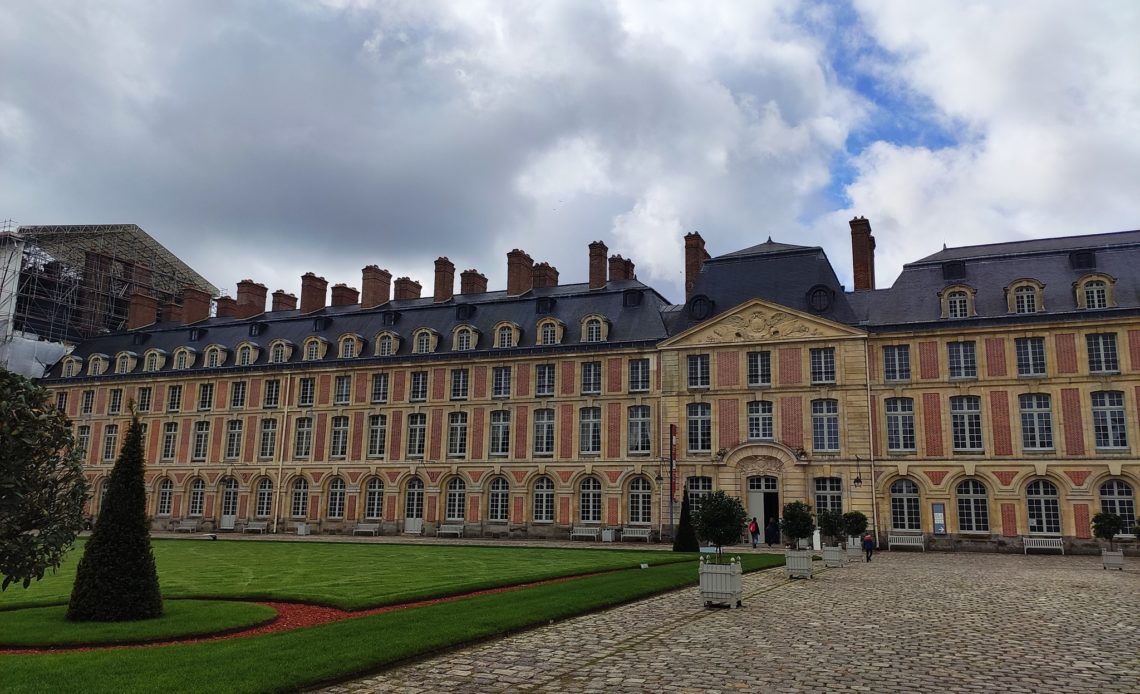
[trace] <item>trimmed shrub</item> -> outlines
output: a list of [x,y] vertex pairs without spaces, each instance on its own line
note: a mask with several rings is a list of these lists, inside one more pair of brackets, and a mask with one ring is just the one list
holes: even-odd
[[1116,535],[1124,532],[1126,528],[1126,524],[1123,518],[1117,514],[1103,511],[1096,514],[1092,520],[1092,526],[1095,537],[1108,541],[1110,550],[1114,549],[1112,541]]
[[684,492],[679,523],[676,536],[674,540],[673,551],[678,552],[699,552],[699,542],[692,523],[689,496],[687,490]]
[[839,511],[824,510],[817,513],[817,521],[821,534],[834,540],[838,541],[843,531],[843,516]]
[[860,537],[867,531],[868,525],[868,519],[866,515],[859,511],[850,511],[842,515],[842,528],[844,533],[850,537]]
[[693,513],[693,523],[698,537],[711,543],[717,548],[717,560],[721,561],[722,546],[734,544],[739,540],[747,519],[747,515],[739,498],[728,496],[722,489],[703,497]]
[[815,524],[811,507],[802,501],[796,501],[784,505],[784,531],[798,546],[798,540],[809,538],[814,534]]

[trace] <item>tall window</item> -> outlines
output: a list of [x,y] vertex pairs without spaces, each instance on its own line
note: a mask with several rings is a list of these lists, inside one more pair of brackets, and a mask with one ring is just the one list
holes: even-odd
[[456,351],[468,351],[472,349],[472,330],[465,328],[459,330],[456,336]]
[[309,417],[301,417],[296,420],[295,425],[294,458],[307,458],[311,456],[312,448],[313,420]]
[[710,356],[706,354],[699,355],[689,355],[687,359],[688,369],[688,388],[706,388],[710,387]]
[[452,400],[464,400],[468,399],[469,387],[469,370],[465,368],[451,369],[451,394],[450,396]]
[[117,358],[116,369],[116,373],[121,374],[127,374],[130,370],[130,366],[131,358],[126,355],[121,355]]
[[268,418],[262,420],[261,425],[259,452],[259,457],[264,458],[272,458],[275,453],[277,435],[277,420]]
[[555,366],[552,364],[541,364],[536,367],[536,385],[535,396],[552,396],[555,392]]
[[948,351],[949,371],[950,378],[977,378],[975,344],[972,340],[961,342],[951,342],[947,344]]
[[182,385],[172,385],[168,388],[167,407],[167,412],[177,412],[181,411],[182,393]]
[[423,401],[427,400],[428,386],[428,371],[416,371],[411,373],[411,383],[410,400],[414,402]]
[[509,455],[510,443],[510,411],[506,410],[497,410],[491,412],[491,429],[490,454],[494,456],[502,456]]
[[335,459],[347,457],[347,451],[349,431],[349,418],[346,416],[336,416],[331,419],[330,452],[330,457]]
[[905,452],[916,450],[916,446],[913,399],[909,398],[888,398],[885,403],[887,432],[887,447],[889,451]]
[[989,532],[987,491],[985,487],[980,481],[973,479],[967,479],[958,484],[956,488],[958,515],[958,526],[960,532]]
[[772,384],[771,355],[769,351],[762,351],[760,352],[751,352],[747,353],[747,371],[748,385],[753,387],[758,386],[767,386]]
[[378,520],[382,518],[383,510],[384,482],[378,478],[373,478],[368,481],[366,488],[364,516],[366,520]]
[[488,520],[492,522],[507,522],[509,519],[509,485],[506,479],[502,477],[496,477],[491,482],[490,487],[488,509]]
[[707,403],[692,403],[687,405],[687,427],[688,453],[707,453],[712,451],[712,444],[711,405]]
[[144,367],[144,371],[150,372],[158,370],[158,354],[155,352],[149,352],[145,358]]
[[1137,533],[1136,523],[1135,500],[1133,488],[1122,479],[1110,479],[1100,486],[1101,510],[1108,513],[1115,513],[1123,519],[1125,526],[1123,533]]
[[447,489],[445,511],[447,521],[463,521],[465,517],[464,512],[466,501],[466,486],[464,481],[459,478],[453,478],[448,482]]
[[950,406],[952,423],[953,447],[955,451],[979,451],[983,449],[980,396],[955,396],[950,398]]
[[335,377],[334,398],[334,404],[339,405],[345,405],[349,404],[351,399],[352,379],[352,375],[339,375]]
[[600,342],[603,338],[602,323],[600,319],[592,318],[586,322],[586,342]]
[[539,456],[548,456],[554,454],[554,409],[535,409],[534,416],[534,455]]
[[206,356],[206,362],[205,366],[209,368],[214,368],[220,365],[221,353],[219,349],[215,348],[207,351]]
[[230,407],[234,409],[240,409],[244,408],[246,404],[247,384],[245,381],[236,381],[231,383]]
[[227,422],[225,457],[231,460],[236,459],[240,456],[243,425],[242,419],[234,419]]
[[198,388],[198,404],[197,409],[200,411],[208,411],[212,409],[214,392],[214,385],[211,383],[201,383]]
[[304,360],[309,361],[320,359],[320,342],[316,339],[312,339],[305,344]]
[[161,454],[161,460],[166,461],[173,461],[176,453],[177,445],[178,422],[166,422],[164,424]]
[[510,396],[512,375],[510,366],[498,366],[492,368],[492,397],[497,398],[506,398]]
[[554,518],[554,482],[548,477],[542,477],[535,481],[534,492],[534,504],[533,513],[535,522],[553,522]]
[[448,416],[449,420],[448,437],[448,455],[452,457],[462,457],[467,455],[467,434],[468,424],[466,412],[451,412]]
[[1035,313],[1037,310],[1037,303],[1036,288],[1029,286],[1021,286],[1016,288],[1014,292],[1015,306],[1016,313],[1021,314]]
[[271,514],[272,509],[273,489],[273,482],[268,478],[263,478],[259,483],[257,489],[255,515],[262,518],[267,517]]
[[424,454],[426,434],[426,414],[420,413],[408,414],[408,429],[407,456],[411,458],[422,458]]
[[694,476],[686,478],[686,487],[688,494],[691,507],[696,508],[704,498],[712,494],[713,488],[712,478],[705,476]]
[[812,400],[813,451],[839,451],[839,432],[838,401],[833,399]]
[[[148,386],[139,387],[136,394],[137,404],[137,408],[139,412],[148,412],[151,410],[152,402],[152,387]],[[64,405],[66,405],[66,398],[64,401]]]
[[810,369],[811,381],[813,384],[822,383],[834,383],[836,379],[835,357],[834,348],[826,348],[810,349]]
[[774,436],[774,426],[773,405],[772,401],[749,401],[747,405],[747,431],[749,440],[772,440]]
[[248,345],[244,345],[239,348],[237,355],[237,362],[239,366],[247,366],[251,364],[252,360],[252,348]]
[[346,487],[345,483],[341,478],[337,477],[330,481],[328,492],[327,509],[327,517],[334,519],[340,519],[344,517],[345,505],[345,497]]
[[205,484],[203,480],[199,479],[191,481],[188,508],[188,515],[192,517],[199,517],[203,515],[204,508]]
[[629,392],[646,392],[650,389],[649,359],[631,359],[629,362]]
[[628,452],[632,455],[643,455],[651,452],[651,430],[650,409],[649,405],[637,405],[628,407]]
[[379,337],[377,345],[377,352],[378,356],[391,356],[394,352],[394,341],[391,335],[385,334]]
[[1101,391],[1091,393],[1095,441],[1097,449],[1122,449],[1128,447],[1125,419],[1125,415],[1123,393],[1119,391]]
[[117,450],[117,440],[118,426],[114,424],[108,424],[105,429],[104,433],[102,457],[103,461],[106,462],[114,460]]
[[77,427],[77,448],[83,458],[85,458],[89,449],[91,433],[91,429],[90,425],[81,425]]
[[415,347],[414,351],[421,354],[432,352],[431,347],[432,337],[431,333],[425,330],[416,334]]
[[387,423],[386,415],[378,414],[369,415],[369,430],[368,449],[367,456],[371,458],[383,458],[385,454],[386,443]]
[[650,483],[645,477],[636,477],[630,482],[629,499],[629,520],[631,524],[650,524],[652,520],[652,488]]
[[968,298],[966,292],[962,291],[953,291],[948,295],[947,300],[948,314],[949,318],[964,318],[968,317]]
[[514,331],[512,327],[508,326],[501,326],[497,332],[497,347],[502,348],[509,348],[514,346]]
[[1053,449],[1053,440],[1050,396],[1046,394],[1024,394],[1019,396],[1019,400],[1022,430],[1023,447],[1028,450]]
[[884,369],[884,377],[886,381],[910,381],[911,374],[909,345],[890,345],[883,347]]
[[293,482],[292,493],[291,516],[294,518],[305,518],[308,512],[308,481],[302,478],[298,478]]
[[210,425],[209,421],[195,421],[192,450],[192,460],[199,461],[205,461],[208,450]]
[[1061,530],[1059,507],[1059,495],[1056,486],[1047,480],[1036,480],[1028,485],[1026,492],[1027,499],[1029,534],[1060,534]]
[[1116,341],[1116,335],[1112,333],[1105,333],[1101,334],[1090,334],[1086,336],[1089,365],[1089,371],[1093,373],[1112,373],[1119,372],[1119,364]]
[[265,388],[263,402],[263,408],[275,408],[279,406],[280,398],[280,380],[276,379],[265,380]]
[[[93,358],[90,363],[89,368],[89,375],[97,376],[103,374],[105,366],[104,360],[100,358]],[[181,358],[181,362],[183,366],[179,368],[185,368],[186,358],[185,352],[179,354]]]
[[582,394],[597,394],[601,392],[601,361],[588,361],[581,364],[581,390]]
[[545,322],[540,329],[540,344],[545,346],[557,344],[557,328],[555,324],[551,322]]
[[388,373],[377,373],[372,375],[371,382],[371,403],[385,403],[388,399],[388,391],[389,377]]
[[177,352],[176,351],[174,368],[178,370],[183,370],[188,368],[189,362],[189,356],[188,351],[182,350]]
[[161,516],[168,516],[172,513],[173,483],[168,479],[164,479],[160,484],[157,498],[156,511],[156,515]]
[[109,397],[108,414],[116,415],[121,413],[122,403],[122,389],[115,388],[110,390]]
[[1101,280],[1092,280],[1084,284],[1085,302],[1087,309],[1100,309],[1107,308],[1108,304],[1107,297],[1107,286],[1105,282]]
[[587,523],[599,523],[601,519],[602,495],[600,481],[592,477],[587,477],[580,483],[580,521]]
[[315,379],[311,377],[307,377],[299,379],[298,392],[298,406],[303,407],[309,407],[313,406],[315,399]]
[[834,477],[821,477],[814,480],[815,491],[815,512],[830,511],[842,513],[842,482],[840,478]]
[[351,338],[343,340],[340,345],[341,351],[341,358],[352,358],[356,356],[357,346],[356,340]]
[[921,530],[918,486],[914,482],[908,479],[900,479],[893,482],[890,488],[892,529],[899,530]]
[[593,407],[580,408],[580,454],[599,454],[601,449],[601,408]]
[[[82,395],[81,408],[81,414],[92,414],[93,409],[95,394],[94,390],[85,390]],[[171,391],[172,389],[179,386],[172,386]]]
[[1046,376],[1046,369],[1045,346],[1043,337],[1015,338],[1015,349],[1019,376]]
[[276,343],[271,347],[269,363],[284,363],[286,356],[286,348],[284,344],[280,343]]

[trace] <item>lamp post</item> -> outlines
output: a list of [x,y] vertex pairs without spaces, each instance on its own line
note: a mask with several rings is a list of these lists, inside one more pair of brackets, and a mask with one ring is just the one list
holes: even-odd
[[861,487],[863,482],[861,478],[861,459],[859,455],[856,456],[857,473],[855,477],[852,481],[852,486],[857,489]]

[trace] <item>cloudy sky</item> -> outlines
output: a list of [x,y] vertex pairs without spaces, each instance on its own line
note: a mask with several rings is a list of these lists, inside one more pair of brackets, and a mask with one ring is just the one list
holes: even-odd
[[948,245],[1140,229],[1140,2],[924,2],[877,0],[845,2],[701,2],[462,0],[180,1],[0,0],[0,217],[21,224],[137,223],[225,291],[245,276],[296,293],[305,270],[359,287],[361,266],[373,263],[419,280],[430,296],[436,256],[486,273],[494,290],[505,287],[506,253],[516,247],[558,267],[563,284],[587,280],[587,243],[598,239],[636,263],[638,276],[676,302],[682,301],[682,235],[699,229],[714,256],[767,240],[822,245],[850,287],[849,218],[869,217],[878,241],[879,285],[890,285],[902,265]]

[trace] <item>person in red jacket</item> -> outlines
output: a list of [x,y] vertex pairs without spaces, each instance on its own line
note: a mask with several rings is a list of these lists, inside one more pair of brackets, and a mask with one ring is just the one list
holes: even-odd
[[757,548],[758,545],[760,528],[756,517],[755,517],[749,522],[748,527],[753,549]]

